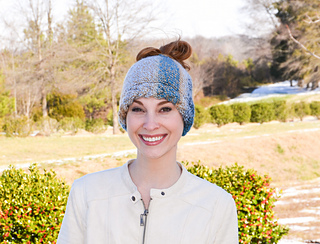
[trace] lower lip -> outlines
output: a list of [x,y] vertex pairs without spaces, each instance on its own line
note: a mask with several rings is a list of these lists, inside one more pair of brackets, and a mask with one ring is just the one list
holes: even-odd
[[162,139],[157,141],[152,141],[154,142],[144,140],[142,136],[141,135],[139,136],[144,144],[148,146],[154,146],[158,145],[165,139],[167,135],[164,135]]

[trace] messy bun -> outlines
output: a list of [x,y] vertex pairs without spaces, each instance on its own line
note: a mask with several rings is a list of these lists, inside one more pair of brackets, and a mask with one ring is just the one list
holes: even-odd
[[190,70],[190,66],[184,61],[187,59],[191,56],[192,52],[192,49],[189,43],[188,43],[184,41],[179,40],[175,41],[160,47],[159,49],[152,47],[148,47],[141,50],[138,54],[136,58],[136,62],[144,58],[151,56],[155,56],[161,54],[165,55],[175,60],[181,64],[186,70]]

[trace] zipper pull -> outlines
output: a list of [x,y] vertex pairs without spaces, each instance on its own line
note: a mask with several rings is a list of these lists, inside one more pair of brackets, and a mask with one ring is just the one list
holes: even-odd
[[144,213],[140,215],[140,226],[145,226],[145,221],[148,214],[148,210],[146,208],[144,212]]

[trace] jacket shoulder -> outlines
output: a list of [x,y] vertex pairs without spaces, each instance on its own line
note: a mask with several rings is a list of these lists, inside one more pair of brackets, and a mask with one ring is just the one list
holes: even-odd
[[86,197],[87,201],[89,201],[107,198],[117,195],[125,194],[127,191],[123,184],[122,177],[122,166],[120,167],[114,168],[96,172],[88,174],[74,181],[72,188],[77,191],[81,191]]
[[233,205],[234,201],[232,195],[220,187],[215,184],[203,179],[188,172],[188,178],[189,178],[185,194],[186,200],[193,204],[211,211],[213,210],[213,206],[229,204]]

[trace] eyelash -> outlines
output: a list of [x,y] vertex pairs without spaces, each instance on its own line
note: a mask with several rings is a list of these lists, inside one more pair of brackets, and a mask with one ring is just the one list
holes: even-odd
[[141,108],[135,107],[130,110],[133,112],[142,112],[143,110]]
[[169,107],[163,107],[163,109],[162,107],[160,111],[163,112],[169,112],[173,109]]
[[[160,109],[160,112],[168,112],[172,111],[172,108],[168,107],[164,107]],[[133,112],[143,112],[143,109],[142,109],[138,107],[134,107],[130,110]]]

